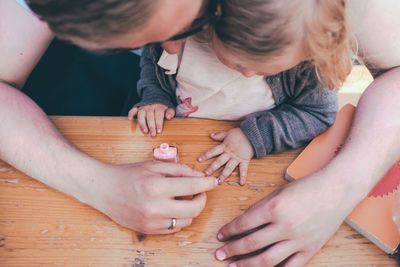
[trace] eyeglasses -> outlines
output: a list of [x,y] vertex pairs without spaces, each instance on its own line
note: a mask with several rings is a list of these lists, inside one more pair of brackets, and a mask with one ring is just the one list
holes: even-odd
[[221,15],[221,7],[220,0],[208,0],[208,5],[206,9],[206,13],[201,17],[194,20],[189,29],[182,33],[180,33],[162,42],[155,42],[149,43],[144,46],[132,48],[113,48],[103,49],[96,52],[105,53],[117,53],[135,50],[143,48],[147,46],[156,45],[160,45],[165,42],[174,41],[186,38],[202,31],[205,30],[216,22]]

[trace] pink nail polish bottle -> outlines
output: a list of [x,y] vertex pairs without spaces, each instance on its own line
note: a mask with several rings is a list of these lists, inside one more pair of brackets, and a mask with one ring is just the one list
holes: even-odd
[[177,163],[178,161],[178,152],[177,147],[171,146],[170,147],[167,143],[163,143],[158,147],[154,148],[153,153],[153,155],[154,159],[166,162],[170,162]]

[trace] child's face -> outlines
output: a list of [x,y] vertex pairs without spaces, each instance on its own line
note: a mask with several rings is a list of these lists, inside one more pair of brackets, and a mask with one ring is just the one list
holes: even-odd
[[284,54],[281,56],[268,58],[268,54],[264,57],[260,56],[260,58],[256,60],[250,60],[245,58],[245,56],[238,56],[238,54],[232,51],[216,38],[213,39],[213,47],[218,58],[223,64],[232,69],[236,70],[246,77],[250,77],[254,75],[271,76],[292,68],[303,61],[307,60],[306,54],[303,47],[302,42],[299,42],[286,49]]

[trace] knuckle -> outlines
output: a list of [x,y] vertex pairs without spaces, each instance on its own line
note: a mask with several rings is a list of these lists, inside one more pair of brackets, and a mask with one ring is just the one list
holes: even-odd
[[280,205],[280,201],[275,198],[276,199],[272,199],[269,204],[268,211],[272,216],[278,215],[280,208],[279,209]]
[[262,266],[276,266],[276,261],[271,254],[267,253],[262,253],[260,256],[260,260],[262,264]]
[[233,171],[235,169],[230,166],[226,166],[224,170],[223,169],[223,173],[225,176],[229,176]]
[[212,157],[213,156],[212,151],[208,151],[202,155],[204,156],[204,157],[208,159]]
[[[146,204],[147,205],[143,205],[143,207],[141,211],[143,219],[144,219],[146,223],[146,221],[151,221],[155,216],[157,214],[156,210],[152,205]],[[147,222],[146,227],[149,227],[148,222]]]
[[156,187],[151,179],[142,179],[141,186],[141,191],[144,196],[145,194],[145,197],[152,197],[156,195]]
[[242,215],[237,218],[236,225],[238,229],[246,229],[248,224],[248,218]]
[[253,235],[251,235],[246,238],[246,242],[245,246],[251,248],[259,247],[259,240]]
[[154,229],[153,229],[149,226],[147,225],[146,225],[142,226],[142,228],[141,233],[146,234],[150,234],[154,233]]
[[213,165],[218,166],[216,165],[220,166],[223,165],[223,160],[221,158],[217,158],[213,163]]

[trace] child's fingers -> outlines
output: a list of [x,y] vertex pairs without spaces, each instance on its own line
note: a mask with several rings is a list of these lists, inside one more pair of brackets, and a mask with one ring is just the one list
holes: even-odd
[[213,140],[218,141],[223,141],[227,135],[229,133],[227,132],[220,132],[218,133],[211,133],[210,136]]
[[211,163],[211,164],[204,172],[207,176],[214,172],[222,166],[226,164],[230,158],[230,157],[228,154],[224,153],[221,155]]
[[148,129],[146,121],[146,111],[143,109],[139,109],[137,115],[137,120],[140,127],[143,132],[144,133],[148,133]]
[[155,111],[155,124],[157,133],[161,133],[162,131],[164,119],[165,109],[163,108],[156,108]]
[[241,162],[239,165],[239,181],[240,185],[244,185],[245,184],[248,170],[249,162]]
[[224,169],[220,175],[218,177],[219,183],[221,183],[232,174],[232,173],[238,164],[239,166],[239,161],[235,159],[231,158],[227,163]]
[[166,112],[165,111],[165,116],[167,120],[169,120],[173,118],[175,114],[175,110],[172,108],[168,108]]
[[155,113],[154,109],[151,110],[146,112],[146,116],[147,124],[151,136],[156,136],[156,132],[155,117]]
[[129,112],[128,114],[128,118],[129,120],[133,120],[133,119],[136,115],[138,111],[138,108],[137,107],[133,107]]
[[209,159],[221,154],[224,153],[224,146],[221,144],[222,145],[218,145],[212,148],[200,156],[198,157],[198,161],[201,162],[202,162]]

